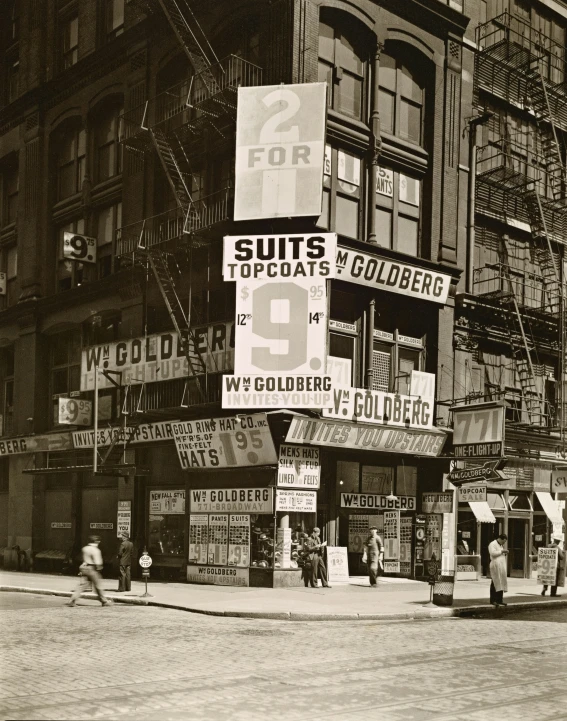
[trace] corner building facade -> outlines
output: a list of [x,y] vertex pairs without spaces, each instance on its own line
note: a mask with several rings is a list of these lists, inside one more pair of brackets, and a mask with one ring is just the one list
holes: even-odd
[[[461,140],[466,117],[472,114],[471,74],[463,71],[474,50],[467,7],[456,0],[383,1],[301,0],[214,3],[126,0],[56,2],[47,7],[24,0],[4,4],[1,13],[3,65],[0,127],[1,229],[0,361],[2,420],[0,435],[0,539],[5,567],[68,568],[90,532],[100,533],[105,561],[111,570],[120,529],[129,531],[139,552],[148,548],[156,574],[198,582],[244,585],[289,585],[301,583],[298,567],[280,562],[299,531],[318,525],[329,546],[346,548],[349,574],[362,574],[362,543],[369,525],[377,524],[391,541],[388,574],[421,578],[433,553],[449,568],[454,550],[450,509],[423,505],[423,494],[442,494],[450,464],[449,409],[456,383],[453,344],[456,288],[466,261],[468,146]],[[327,283],[327,372],[349,395],[348,415],[338,389],[332,398],[336,408],[298,411],[269,406],[237,414],[221,407],[222,377],[234,369],[236,288],[222,277],[222,238],[227,235],[316,236],[326,233],[337,235],[336,277]],[[327,82],[327,99],[321,215],[305,217],[233,221],[237,87]],[[284,498],[287,459],[300,459],[316,490],[316,501]],[[385,520],[384,513],[398,510],[398,518]]]

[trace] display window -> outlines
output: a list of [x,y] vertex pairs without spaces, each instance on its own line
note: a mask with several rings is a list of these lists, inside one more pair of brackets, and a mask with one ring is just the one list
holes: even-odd
[[148,550],[151,555],[174,556],[182,556],[184,552],[185,530],[185,491],[181,489],[164,490],[152,489],[149,493],[149,533]]

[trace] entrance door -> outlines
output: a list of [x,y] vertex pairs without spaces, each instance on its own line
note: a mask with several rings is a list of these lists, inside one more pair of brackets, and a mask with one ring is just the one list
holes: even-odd
[[498,535],[501,531],[503,526],[503,519],[497,518],[496,524],[486,523],[480,523],[480,549],[476,549],[481,556],[482,575],[488,577],[489,573],[490,557],[488,551],[488,546]]
[[511,577],[525,578],[527,572],[528,526],[528,519],[509,518],[508,523],[508,541],[507,548],[509,549],[508,562],[508,575]]

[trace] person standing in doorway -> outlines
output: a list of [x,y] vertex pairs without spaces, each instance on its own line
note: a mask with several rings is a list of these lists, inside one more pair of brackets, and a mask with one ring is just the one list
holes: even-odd
[[311,568],[310,583],[311,587],[317,587],[319,573],[321,577],[323,587],[331,588],[328,583],[325,564],[322,555],[322,548],[325,544],[321,542],[320,535],[320,529],[316,527],[312,529],[312,534],[306,540],[304,544],[304,548],[307,553],[307,556],[311,564]]
[[126,533],[121,533],[122,542],[118,550],[119,568],[119,585],[118,592],[129,592],[131,589],[131,566],[133,549],[133,545]]
[[369,581],[371,587],[377,587],[377,579],[380,574],[380,563],[383,556],[383,544],[382,540],[378,534],[378,529],[374,526],[369,529],[370,534],[365,543]]
[[490,557],[490,565],[489,569],[491,578],[490,595],[490,604],[497,606],[506,606],[503,600],[503,594],[507,590],[507,560],[508,550],[503,549],[503,545],[507,540],[507,535],[501,534],[489,544],[488,549]]
[[[99,548],[100,540],[100,536],[90,536],[88,544],[82,548],[83,562],[80,567],[80,574],[88,579],[91,583],[97,594],[102,606],[110,606],[113,602],[106,597],[102,588],[101,577],[99,572],[103,567],[103,561],[102,554]],[[76,606],[76,601],[84,590],[82,581],[73,593],[69,601],[66,605],[72,607]]]
[[[554,535],[550,544],[548,544],[547,548],[558,548],[558,555],[556,579],[555,585],[551,586],[550,595],[553,597],[558,596],[557,590],[558,586],[565,586],[565,551],[560,547],[561,537]],[[543,584],[543,589],[540,595],[545,596],[548,586]]]

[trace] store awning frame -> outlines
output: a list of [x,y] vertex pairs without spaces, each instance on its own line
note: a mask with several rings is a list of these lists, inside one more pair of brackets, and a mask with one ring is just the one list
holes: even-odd
[[496,518],[493,513],[487,501],[469,501],[468,503],[471,509],[477,520],[482,523],[496,523]]
[[563,523],[562,514],[557,501],[556,502],[548,491],[535,491],[537,497],[547,517],[551,522],[556,524]]

